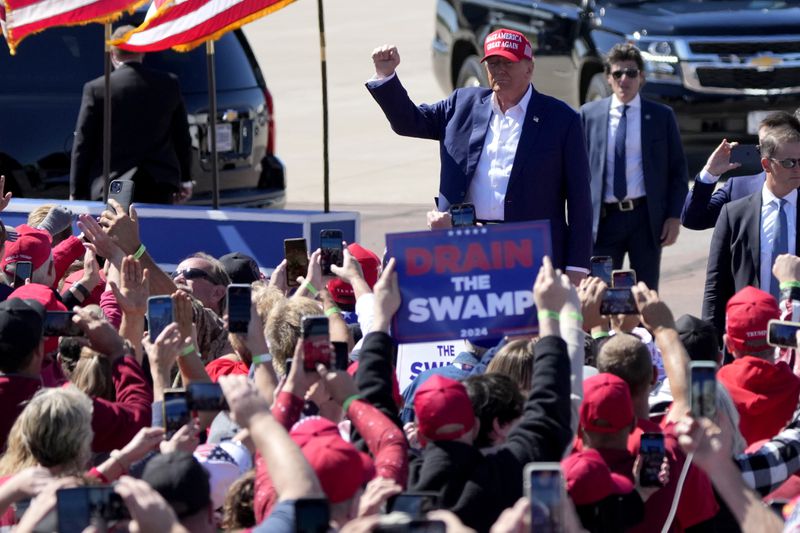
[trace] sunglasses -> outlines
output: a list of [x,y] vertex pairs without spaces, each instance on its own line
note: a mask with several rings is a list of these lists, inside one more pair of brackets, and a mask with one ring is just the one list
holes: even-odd
[[617,80],[621,79],[624,75],[630,78],[636,78],[639,76],[640,70],[636,68],[627,68],[611,72],[612,77]]
[[202,278],[207,280],[213,283],[213,279],[212,279],[210,274],[201,269],[197,268],[187,268],[182,270],[178,270],[173,273],[172,278],[173,280],[180,276],[182,276],[185,280],[189,280]]
[[790,169],[794,168],[800,164],[800,159],[794,158],[789,158],[780,160],[770,157],[769,159],[779,164],[786,169]]

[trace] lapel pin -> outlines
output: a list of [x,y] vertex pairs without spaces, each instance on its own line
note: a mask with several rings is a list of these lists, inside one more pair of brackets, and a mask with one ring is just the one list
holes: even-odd
[[533,116],[533,121],[537,123],[539,122],[539,117],[537,116]]

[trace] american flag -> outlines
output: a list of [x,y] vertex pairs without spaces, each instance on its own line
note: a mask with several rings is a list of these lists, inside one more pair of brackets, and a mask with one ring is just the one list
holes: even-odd
[[247,23],[267,15],[284,7],[296,0],[155,0],[148,13],[148,17],[143,24],[120,40],[113,43],[123,49],[136,52],[146,52],[159,51],[171,48],[183,52],[191,50],[207,41],[219,39],[223,34],[239,28]]
[[4,0],[5,8],[3,30],[11,55],[15,53],[16,48],[25,37],[51,27],[77,25],[93,22],[109,22],[118,18],[123,11],[133,11],[140,5],[144,4],[147,0]]

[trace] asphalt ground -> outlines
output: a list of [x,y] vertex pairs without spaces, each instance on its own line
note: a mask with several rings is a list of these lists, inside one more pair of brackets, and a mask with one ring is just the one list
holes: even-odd
[[[378,252],[383,249],[385,233],[425,229],[425,214],[437,192],[439,165],[437,142],[400,137],[393,133],[382,113],[363,85],[372,74],[371,49],[386,43],[397,45],[402,60],[397,72],[415,103],[434,102],[446,96],[434,78],[430,47],[434,30],[435,0],[356,0],[324,3],[329,110],[330,209],[361,212],[361,243]],[[277,127],[277,152],[286,164],[288,209],[323,209],[322,100],[317,2],[300,0],[273,14],[244,28],[261,66],[275,102]],[[711,230],[698,232],[682,229],[677,244],[664,250],[662,258],[661,295],[677,315],[688,312],[699,316]]]

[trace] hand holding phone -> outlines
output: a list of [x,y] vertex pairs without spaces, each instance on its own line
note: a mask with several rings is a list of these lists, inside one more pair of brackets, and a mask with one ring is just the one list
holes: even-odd
[[343,234],[341,230],[322,230],[320,233],[320,242],[321,254],[320,261],[323,275],[332,275],[331,265],[343,266]]
[[768,322],[768,337],[767,341],[769,345],[782,348],[797,348],[797,333],[800,328],[800,322],[783,321],[774,319]]
[[[107,197],[109,201],[113,199],[121,206],[125,213],[128,213],[133,198],[135,183],[130,179],[115,179],[109,185],[109,189]],[[107,206],[109,210],[113,212],[113,209],[108,202]],[[134,173],[137,169],[133,169]]]
[[639,485],[643,487],[662,487],[659,477],[665,455],[664,435],[661,433],[643,433],[640,438],[640,446],[639,448],[640,460]]
[[13,285],[15,289],[25,285],[26,281],[32,277],[32,263],[29,261],[18,261],[14,263],[14,278]]
[[624,314],[623,315],[637,314],[639,313],[634,296],[630,288],[608,288],[604,294],[600,306],[600,314],[608,316]]
[[565,502],[567,497],[563,477],[559,463],[530,463],[525,466],[524,473],[524,485],[526,496],[530,499],[531,515],[531,531],[547,533],[558,533],[564,530],[564,516]]
[[611,256],[592,256],[590,259],[590,276],[600,278],[605,282],[607,286],[611,286],[613,263]]
[[48,337],[60,337],[83,336],[83,332],[78,325],[73,322],[72,318],[76,313],[68,311],[46,311],[43,327],[43,336]]
[[476,225],[476,214],[474,205],[470,203],[463,203],[459,204],[454,204],[450,206],[449,210],[453,227],[467,227]]
[[169,389],[164,392],[164,399],[162,403],[162,408],[163,424],[165,431],[165,439],[169,440],[180,428],[189,423],[191,419],[190,412],[186,399],[186,392],[182,389]]
[[229,410],[228,405],[222,390],[218,383],[190,383],[186,388],[186,402],[187,406],[190,411],[225,411]]
[[161,333],[168,325],[174,321],[173,308],[172,300],[170,296],[152,296],[148,298],[147,315],[148,331],[151,342],[154,342]]

